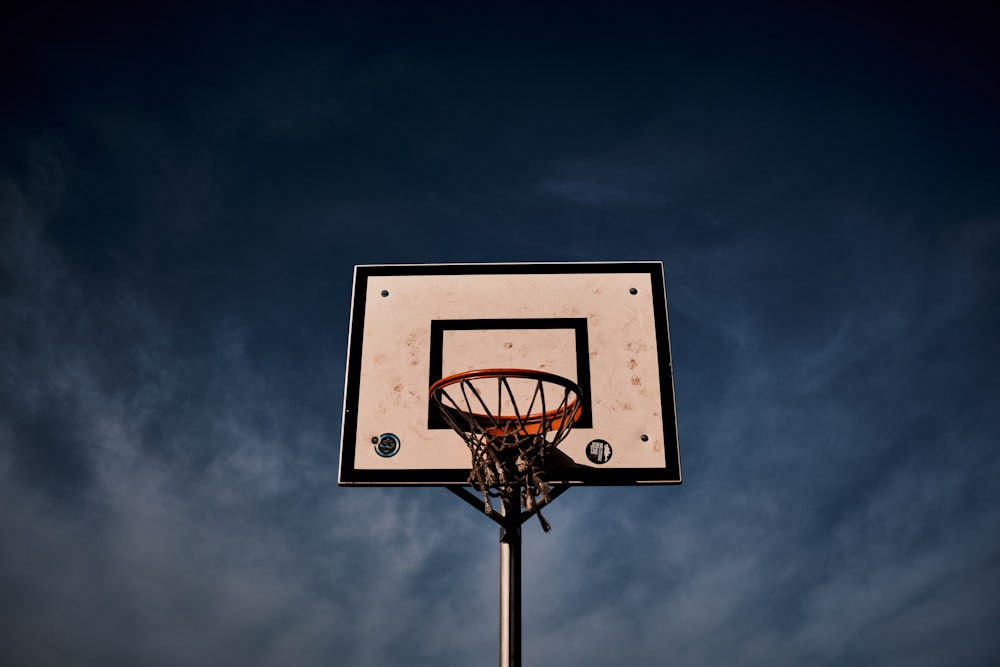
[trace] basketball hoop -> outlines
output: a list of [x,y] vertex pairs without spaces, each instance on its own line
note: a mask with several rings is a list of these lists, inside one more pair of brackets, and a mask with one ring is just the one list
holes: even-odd
[[[573,485],[681,484],[673,376],[663,263],[615,262],[471,263],[354,266],[338,482],[342,486],[441,486],[500,526],[500,666],[521,665],[522,525],[535,515],[546,532],[550,530],[541,513]],[[468,447],[471,464],[459,447],[456,433]]]
[[461,436],[471,450],[472,462],[469,483],[483,495],[484,511],[488,514],[494,513],[489,497],[509,498],[519,487],[521,505],[529,512],[537,512],[542,505],[550,501],[550,488],[544,477],[547,456],[567,435],[583,411],[582,392],[578,385],[564,377],[541,371],[518,369],[485,369],[459,373],[438,380],[429,388],[430,400],[435,402],[445,422]]

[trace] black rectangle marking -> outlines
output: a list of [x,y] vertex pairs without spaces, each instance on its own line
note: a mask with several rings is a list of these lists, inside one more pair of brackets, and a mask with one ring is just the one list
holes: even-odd
[[[574,331],[576,351],[576,383],[581,387],[583,410],[573,429],[592,428],[593,420],[591,405],[591,391],[589,343],[586,318],[503,318],[492,319],[432,320],[429,351],[429,374],[428,389],[438,380],[442,378],[443,352],[443,339],[445,331],[510,330],[541,330],[562,329]],[[441,416],[433,402],[428,401],[428,429],[446,429],[450,428]]]

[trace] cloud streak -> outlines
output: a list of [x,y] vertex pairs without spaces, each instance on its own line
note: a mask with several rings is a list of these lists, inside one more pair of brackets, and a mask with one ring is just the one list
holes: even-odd
[[[4,322],[18,335],[3,337],[6,385],[2,451],[0,583],[5,594],[0,650],[7,664],[310,664],[350,655],[353,664],[384,664],[394,653],[418,646],[432,663],[442,651],[435,643],[414,642],[414,628],[401,619],[425,619],[426,629],[452,626],[480,601],[461,604],[468,591],[478,591],[479,564],[454,567],[454,602],[425,605],[432,598],[422,583],[450,549],[443,530],[475,527],[474,515],[431,515],[429,493],[366,490],[356,494],[335,493],[336,435],[295,407],[295,398],[282,396],[246,355],[239,323],[221,322],[207,351],[184,354],[172,338],[173,324],[126,289],[99,297],[86,291],[44,238],[43,216],[14,183],[5,184],[5,264],[12,286],[3,301]],[[445,651],[467,650],[485,636],[473,632],[465,642],[458,638]],[[339,387],[341,377],[324,377],[326,386]]]

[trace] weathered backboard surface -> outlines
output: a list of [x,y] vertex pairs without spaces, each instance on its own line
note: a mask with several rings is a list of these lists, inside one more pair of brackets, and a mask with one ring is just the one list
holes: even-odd
[[536,369],[560,375],[578,384],[583,392],[584,411],[558,450],[563,456],[549,458],[548,481],[605,485],[648,483],[672,484],[681,482],[663,267],[659,262],[605,263],[378,265],[356,266],[349,344],[339,479],[341,485],[466,485],[471,455],[462,438],[446,425],[429,399],[428,388],[440,378],[467,370],[498,368]]

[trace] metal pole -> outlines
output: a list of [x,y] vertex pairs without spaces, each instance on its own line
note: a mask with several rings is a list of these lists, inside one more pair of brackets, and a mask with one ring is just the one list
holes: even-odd
[[502,498],[502,508],[504,519],[500,532],[500,667],[521,667],[521,541],[520,514],[520,490],[515,488],[510,496]]

